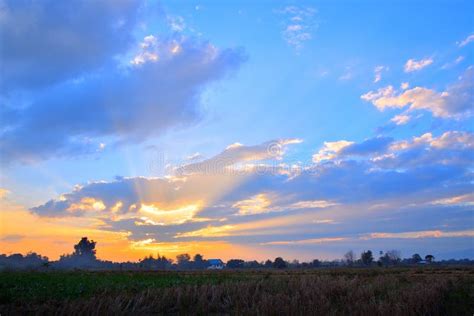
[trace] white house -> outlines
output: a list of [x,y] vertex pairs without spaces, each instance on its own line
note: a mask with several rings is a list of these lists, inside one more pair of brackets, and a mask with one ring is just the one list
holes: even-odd
[[207,269],[214,270],[219,270],[224,268],[224,264],[222,260],[220,259],[208,259],[207,261],[209,265],[207,268]]

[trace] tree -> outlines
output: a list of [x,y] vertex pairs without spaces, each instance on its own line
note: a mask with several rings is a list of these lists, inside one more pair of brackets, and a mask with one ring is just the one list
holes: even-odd
[[193,259],[195,262],[202,262],[203,260],[203,256],[199,254],[196,254]]
[[202,269],[206,268],[208,264],[206,259],[205,261],[203,257],[203,256],[199,254],[196,254],[193,259],[193,268],[198,269]]
[[95,251],[96,242],[92,240],[90,242],[87,237],[83,237],[74,247],[75,250],[73,254],[76,256],[82,256],[87,257],[96,258],[96,249]]
[[279,257],[275,258],[275,259],[273,263],[273,267],[279,269],[283,269],[287,267],[287,263],[280,257]]
[[361,256],[361,260],[364,265],[371,265],[373,261],[373,256],[371,250],[366,251],[362,252]]
[[261,267],[260,263],[258,261],[254,260],[246,262],[244,264],[245,269],[246,268],[253,269],[257,269]]
[[244,260],[238,259],[231,259],[227,261],[226,266],[227,268],[234,269],[243,268],[244,266]]
[[151,270],[156,269],[163,270],[169,268],[171,265],[171,261],[164,256],[160,256],[159,253],[156,259],[151,255],[147,257],[146,257],[140,261],[139,266],[140,268],[149,269]]
[[380,260],[381,264],[386,265],[394,265],[398,264],[401,260],[401,254],[399,250],[389,250],[382,256],[381,256],[379,260]]
[[320,266],[321,264],[320,260],[316,259],[314,259],[311,263],[311,267],[314,267],[315,268]]
[[348,265],[352,265],[354,261],[355,257],[355,255],[353,251],[351,250],[347,252],[344,256],[344,258],[345,260]]
[[271,268],[273,266],[273,262],[269,259],[267,259],[264,264],[264,267],[267,268]]
[[416,264],[420,262],[421,260],[422,262],[422,257],[417,253],[416,253],[412,255],[411,262]]
[[190,264],[190,260],[191,258],[189,254],[185,253],[186,254],[180,254],[176,256],[177,262],[179,268],[183,268],[185,269],[189,268]]
[[435,257],[433,255],[429,254],[425,256],[425,260],[429,263],[432,263],[434,261]]

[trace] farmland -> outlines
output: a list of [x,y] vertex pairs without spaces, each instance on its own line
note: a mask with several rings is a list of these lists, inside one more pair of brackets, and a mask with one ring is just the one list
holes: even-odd
[[82,271],[64,272],[57,271],[43,272],[0,272],[0,313],[8,315],[22,313],[99,314],[157,313],[174,314],[254,314],[274,315],[279,314],[304,315],[308,314],[403,315],[472,315],[474,311],[474,269],[465,267],[424,267],[420,268],[317,269],[307,270],[273,270],[173,271],[91,272]]

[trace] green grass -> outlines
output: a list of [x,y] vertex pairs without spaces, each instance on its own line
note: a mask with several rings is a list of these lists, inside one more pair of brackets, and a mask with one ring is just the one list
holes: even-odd
[[88,297],[100,292],[134,293],[151,288],[162,288],[174,286],[186,285],[218,284],[228,281],[240,280],[246,278],[244,274],[189,272],[88,272],[84,271],[64,272],[0,272],[0,304],[19,303],[24,301],[35,302],[41,302],[51,300],[57,300],[74,299]]
[[22,314],[26,313],[45,314],[151,314],[243,314],[276,315],[287,314],[298,315],[317,314],[388,315],[474,315],[474,267],[424,267],[418,268],[318,269],[314,270],[208,271],[194,271],[186,272],[168,271],[146,272],[142,271],[126,272],[86,272],[82,271],[68,272],[0,272],[0,314]]

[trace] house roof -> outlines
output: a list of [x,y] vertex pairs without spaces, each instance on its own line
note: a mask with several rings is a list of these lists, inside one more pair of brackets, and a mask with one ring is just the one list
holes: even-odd
[[209,259],[207,260],[210,265],[223,265],[223,261],[220,259]]

